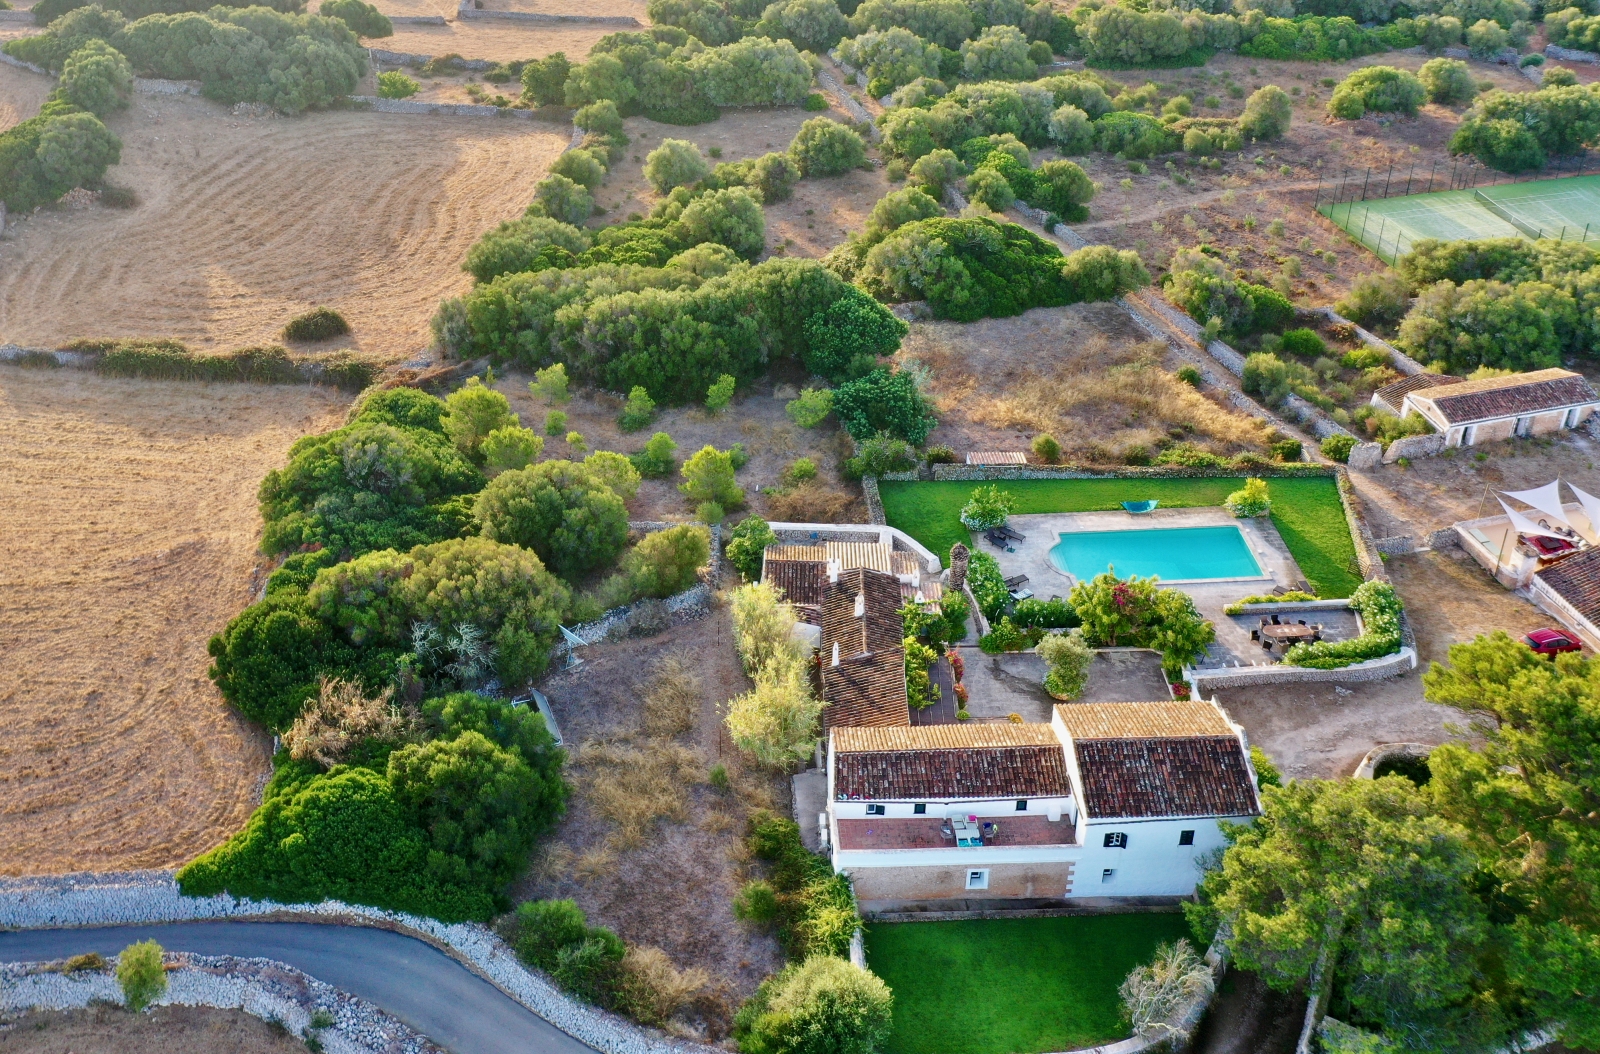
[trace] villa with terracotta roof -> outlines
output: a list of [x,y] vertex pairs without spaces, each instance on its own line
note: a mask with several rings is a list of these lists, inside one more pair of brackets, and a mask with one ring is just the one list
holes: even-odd
[[1485,442],[1545,434],[1576,427],[1600,406],[1600,394],[1581,374],[1558,368],[1515,374],[1511,376],[1414,387],[1400,395],[1396,387],[1415,382],[1411,377],[1380,390],[1373,396],[1385,395],[1386,403],[1399,398],[1401,415],[1417,412],[1445,437],[1446,447],[1469,446]]
[[1047,902],[1069,898],[1177,898],[1193,894],[1202,858],[1224,844],[1219,821],[1245,822],[1260,813],[1256,781],[1242,730],[1213,702],[1058,704],[1050,724],[972,723],[910,727],[830,727],[828,746],[827,846],[836,871],[849,874],[862,906],[880,911],[912,905],[935,907],[976,900]]

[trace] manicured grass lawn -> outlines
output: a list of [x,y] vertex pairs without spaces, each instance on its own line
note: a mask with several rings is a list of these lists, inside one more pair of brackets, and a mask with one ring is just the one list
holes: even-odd
[[1117,990],[1131,968],[1150,959],[1157,944],[1191,935],[1181,914],[1159,913],[869,925],[867,932],[868,965],[894,992],[894,1031],[887,1046],[888,1054],[1023,1054],[1066,1050],[1127,1037]]
[[[1332,477],[1268,478],[1273,522],[1308,581],[1322,598],[1346,598],[1361,583],[1353,543]],[[1208,478],[1048,480],[1009,481],[998,484],[1016,498],[1015,514],[1115,510],[1122,501],[1159,499],[1163,507],[1221,506],[1228,494],[1243,486],[1244,477]],[[945,560],[953,543],[970,540],[958,514],[980,482],[882,482],[880,492],[888,524],[904,530]]]

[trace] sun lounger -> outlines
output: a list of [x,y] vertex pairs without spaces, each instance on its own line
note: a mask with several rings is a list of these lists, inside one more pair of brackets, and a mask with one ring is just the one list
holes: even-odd
[[1004,583],[1008,590],[1013,590],[1029,581],[1029,577],[1025,574],[1020,574],[1005,579]]
[[1001,525],[995,529],[998,534],[1007,539],[1020,542],[1026,540],[1026,536],[1006,525]]
[[1159,500],[1144,500],[1140,501],[1124,501],[1120,503],[1125,512],[1136,515],[1148,514],[1157,508],[1159,504]]

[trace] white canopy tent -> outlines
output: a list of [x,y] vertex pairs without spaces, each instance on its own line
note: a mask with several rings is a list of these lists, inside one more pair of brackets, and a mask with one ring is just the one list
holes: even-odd
[[1580,503],[1589,522],[1589,533],[1591,541],[1600,542],[1600,499],[1568,483],[1569,487],[1579,499]]
[[1565,536],[1552,529],[1544,528],[1523,514],[1514,510],[1501,499],[1497,498],[1512,527],[1518,534],[1530,536],[1542,536],[1564,540]]
[[1538,488],[1519,491],[1503,492],[1504,496],[1517,500],[1545,514],[1554,520],[1569,526],[1560,492],[1560,478]]

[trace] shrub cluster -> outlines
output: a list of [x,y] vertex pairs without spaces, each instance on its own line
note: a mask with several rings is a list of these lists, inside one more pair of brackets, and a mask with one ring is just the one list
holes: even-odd
[[1282,331],[1293,322],[1294,308],[1285,297],[1272,289],[1239,280],[1222,262],[1204,250],[1184,250],[1175,255],[1163,280],[1167,296],[1200,323],[1218,322],[1221,332],[1242,336],[1254,333]]
[[[107,168],[120,160],[121,141],[105,127],[101,118],[128,105],[134,76],[126,57],[95,37],[74,37],[75,49],[63,56],[60,85],[47,96],[39,114],[0,133],[0,198],[10,210],[24,212],[54,202],[71,189],[99,184]],[[28,36],[15,43],[42,39]]]
[[1572,155],[1600,142],[1600,98],[1587,87],[1553,83],[1536,91],[1510,93],[1496,89],[1480,96],[1459,124],[1448,146],[1452,154],[1471,154],[1481,162],[1502,171],[1514,173],[1542,168],[1550,157]]
[[[847,295],[847,282],[814,261],[772,260],[704,277],[687,267],[601,264],[590,267],[503,275],[474,289],[462,302],[446,302],[434,330],[447,337],[453,313],[459,320],[459,341],[453,349],[465,355],[490,355],[531,369],[562,361],[574,379],[622,392],[642,385],[657,403],[678,404],[702,397],[723,373],[745,383],[764,372],[774,358],[808,359],[812,350],[805,323]],[[864,299],[852,306],[858,317],[853,334],[830,341],[824,355],[830,361],[851,362],[892,350],[883,335],[898,328],[881,306]]]
[[968,587],[981,613],[991,622],[999,618],[1010,603],[1009,592],[1004,583],[1004,577],[995,558],[986,552],[975,551],[970,554],[967,581]]
[[1329,115],[1348,120],[1359,119],[1369,112],[1397,112],[1413,117],[1430,93],[1416,74],[1388,66],[1370,66],[1354,71],[1334,89],[1328,105]]
[[811,69],[792,42],[761,37],[731,38],[720,32],[708,32],[716,44],[708,47],[677,26],[660,23],[648,31],[613,33],[596,42],[584,64],[571,66],[562,87],[562,100],[548,99],[542,70],[525,89],[534,101],[560,101],[579,107],[605,101],[613,103],[621,116],[640,114],[665,123],[694,124],[716,119],[719,106],[799,104],[809,95],[812,78]]
[[373,383],[383,368],[373,357],[347,350],[300,357],[277,345],[256,346],[219,353],[198,354],[175,340],[89,340],[73,342],[65,349],[92,355],[94,369],[107,375],[158,379],[220,382],[303,383],[309,380],[352,391],[361,391]]
[[1385,582],[1372,580],[1357,588],[1350,598],[1351,607],[1360,615],[1364,630],[1363,635],[1344,641],[1326,641],[1296,644],[1286,651],[1283,660],[1284,664],[1320,669],[1336,669],[1396,652],[1402,645],[1401,618],[1402,604],[1392,586]]
[[393,23],[374,6],[361,0],[322,0],[317,13],[324,17],[340,19],[359,37],[378,38],[393,36]]
[[1184,665],[1194,660],[1215,638],[1214,624],[1202,618],[1188,594],[1176,589],[1160,587],[1154,578],[1119,578],[1108,572],[1074,586],[1068,601],[1081,620],[1082,633],[1091,645],[1149,647],[1162,652],[1164,669],[1175,680]]
[[201,81],[205,96],[225,103],[258,102],[289,113],[324,107],[353,91],[367,67],[367,55],[352,31],[341,19],[277,11],[267,7],[213,7],[205,12],[156,13],[128,21],[120,14],[93,4],[70,11],[51,23],[45,33],[8,42],[3,49],[15,57],[60,69],[69,55],[91,39],[103,40],[127,57],[134,70],[148,76]]
[[848,879],[834,873],[827,860],[805,849],[796,822],[759,809],[749,817],[746,842],[752,856],[767,863],[771,882],[763,882],[770,892],[758,892],[752,897],[749,885],[741,894],[741,900],[757,909],[741,913],[751,920],[775,923],[780,940],[791,959],[802,959],[813,956],[845,957],[859,920]]
[[524,901],[501,927],[519,958],[529,965],[545,971],[564,989],[591,1003],[609,1007],[616,1007],[626,949],[622,940],[608,928],[589,925],[584,912],[571,900]]
[[1396,263],[1400,279],[1419,290],[1417,299],[1401,324],[1397,343],[1412,356],[1462,374],[1481,366],[1517,370],[1552,368],[1569,356],[1591,356],[1600,338],[1600,324],[1595,313],[1600,306],[1600,251],[1582,244],[1546,239],[1535,241],[1509,238],[1445,242],[1423,239]]
[[537,711],[466,692],[430,700],[428,733],[407,744],[376,743],[356,762],[327,769],[279,754],[261,804],[240,833],[182,868],[177,876],[181,891],[192,896],[230,894],[293,903],[337,899],[451,920],[488,919],[498,891],[522,870],[528,850],[561,817],[569,790],[560,775],[564,758]]

